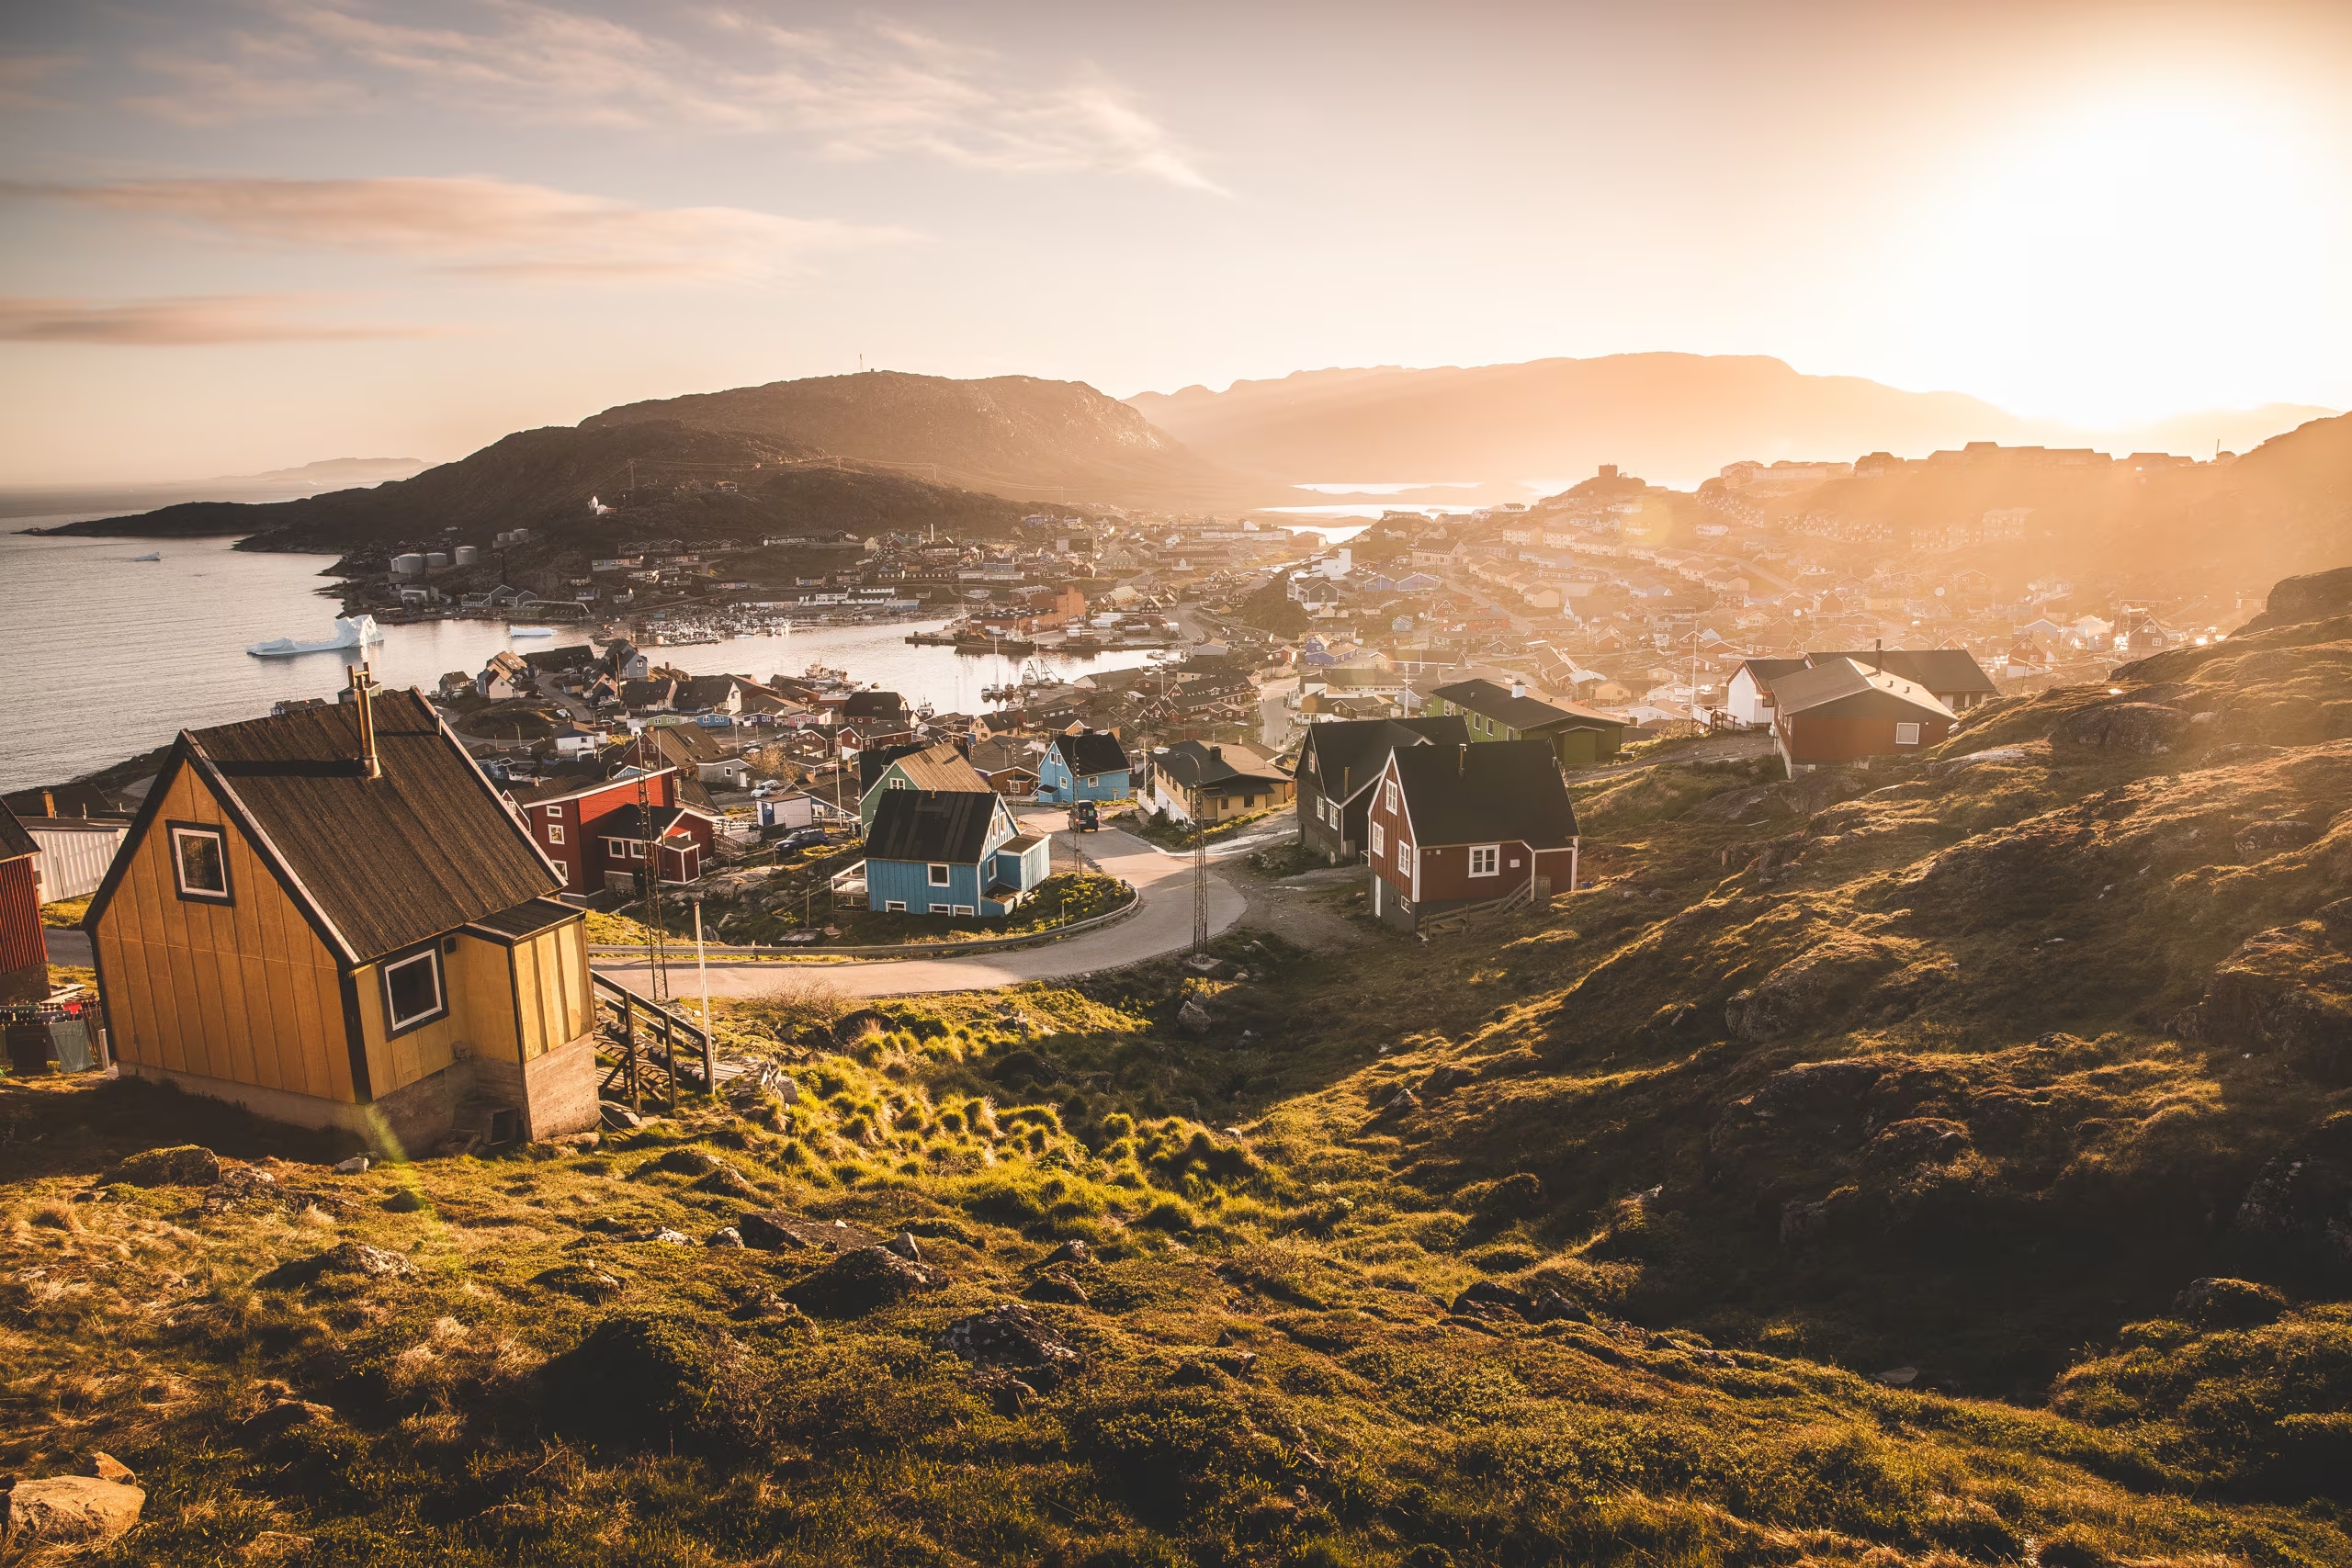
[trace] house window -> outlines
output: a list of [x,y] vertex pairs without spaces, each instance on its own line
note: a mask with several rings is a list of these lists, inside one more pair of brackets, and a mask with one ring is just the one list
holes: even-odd
[[553,864],[560,886],[569,886],[568,866],[563,863],[558,862]]
[[933,902],[928,905],[928,912],[934,915],[946,914],[950,912],[952,907],[946,903]]
[[909,782],[902,776],[894,776],[888,781],[888,787],[891,789],[905,789],[910,787]]
[[1398,794],[1396,783],[1391,779],[1385,786],[1385,808],[1393,815],[1398,808]]
[[428,950],[384,966],[383,976],[390,1028],[394,1033],[436,1018],[446,1010],[439,953],[435,949]]
[[182,898],[226,904],[232,901],[225,856],[225,836],[220,829],[198,826],[174,826],[170,831],[177,891]]
[[565,841],[565,829],[559,825],[549,825],[546,830],[548,842],[553,845],[563,845]]
[[620,839],[608,839],[605,840],[606,853],[611,859],[628,859],[628,841]]
[[952,913],[957,916],[969,916],[973,914],[974,910],[972,906],[959,905],[954,905]]
[[1383,854],[1385,848],[1385,834],[1382,825],[1376,822],[1370,826],[1370,852],[1374,855]]
[[928,885],[936,887],[944,887],[950,884],[950,869],[949,865],[933,863],[928,866]]
[[904,912],[908,907],[904,900],[886,900],[886,912]]
[[1498,875],[1499,845],[1496,845],[1472,846],[1469,851],[1469,875],[1475,877]]
[[1895,744],[1900,745],[1918,745],[1920,739],[1921,726],[1917,723],[1898,723],[1895,727]]
[[551,805],[545,807],[545,816],[551,820],[560,820],[562,814],[562,807],[559,805]]

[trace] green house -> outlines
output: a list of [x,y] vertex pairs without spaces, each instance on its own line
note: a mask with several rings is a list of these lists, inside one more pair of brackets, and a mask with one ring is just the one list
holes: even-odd
[[1540,739],[1549,744],[1562,767],[1589,765],[1613,759],[1621,749],[1625,723],[1606,716],[1562,706],[1528,695],[1523,682],[1508,688],[1481,678],[1435,688],[1424,711],[1430,716],[1461,716],[1474,742]]

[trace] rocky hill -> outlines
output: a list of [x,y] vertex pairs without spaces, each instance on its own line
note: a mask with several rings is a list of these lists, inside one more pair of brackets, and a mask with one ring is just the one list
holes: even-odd
[[[1198,386],[1129,399],[1155,424],[1223,466],[1296,484],[1482,482],[1480,490],[1409,492],[1422,500],[1526,500],[1533,485],[1555,490],[1608,462],[1661,483],[1687,489],[1742,457],[1850,458],[1878,449],[1915,456],[1978,440],[2066,446],[2086,439],[1957,393],[1913,393],[1859,378],[1804,375],[1770,357],[1653,353],[1477,367],[1408,369],[1394,367],[1300,372],[1277,380],[1238,381],[1221,392]],[[2276,408],[2206,416],[2195,422],[2198,451],[2220,434],[2243,447],[2324,411]],[[2163,440],[2170,429],[2138,434],[2122,450]]]
[[[766,528],[813,526],[853,529],[959,525],[993,533],[1008,526],[1026,509],[1019,503],[893,470],[828,465],[808,446],[743,433],[704,430],[676,422],[643,421],[591,428],[552,427],[517,433],[454,463],[436,466],[410,479],[276,503],[192,502],[148,513],[67,525],[58,533],[141,536],[250,535],[244,547],[340,552],[455,531],[485,543],[493,532],[526,526],[548,544],[584,548],[606,538],[654,535],[739,536]],[[588,503],[597,496],[621,509],[598,517]]]
[[[1931,756],[1790,781],[1748,761],[1657,765],[1578,784],[1589,883],[1554,906],[1408,942],[1363,923],[1356,947],[1311,953],[1263,929],[1220,937],[1212,976],[1159,963],[1077,983],[851,1008],[808,983],[725,1010],[722,1042],[786,1075],[602,1142],[333,1172],[324,1148],[124,1083],[0,1081],[0,1472],[46,1482],[124,1463],[144,1490],[142,1521],[97,1562],[644,1562],[1481,1565],[1623,1563],[2199,1568],[2352,1562],[2352,570],[2283,584],[2244,636],[2126,666],[2104,682],[1990,704]],[[1279,907],[1352,895],[1291,886]]]
[[[2155,583],[2251,589],[2279,575],[2308,572],[2339,560],[2352,545],[2352,414],[2312,421],[2261,445],[2231,465],[2167,468],[2143,473],[2125,466],[2073,469],[1989,463],[1931,468],[1885,478],[1840,479],[1762,501],[1766,512],[1789,518],[1805,514],[1883,525],[1897,548],[1919,527],[1975,521],[1994,509],[2027,512],[2016,540],[1938,558],[1947,565],[1977,564],[2020,581],[2027,575],[2135,576]],[[1888,554],[1881,544],[1865,554]]]
[[971,380],[879,371],[788,381],[617,406],[582,422],[583,430],[603,430],[647,421],[677,422],[697,429],[736,433],[876,463],[898,465],[942,482],[1016,497],[1041,500],[1132,502],[1170,507],[1232,503],[1242,481],[1201,458],[1128,406],[1081,384],[1013,376]]

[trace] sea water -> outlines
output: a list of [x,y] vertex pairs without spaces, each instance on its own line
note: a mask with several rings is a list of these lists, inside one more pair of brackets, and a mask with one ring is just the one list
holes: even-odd
[[[244,649],[271,637],[323,637],[339,606],[325,571],[333,558],[233,550],[233,540],[41,537],[0,532],[0,790],[67,781],[168,741],[180,728],[199,728],[266,716],[277,700],[332,695],[345,683],[349,649],[277,659],[252,658]],[[983,688],[1018,680],[1023,660],[906,644],[907,633],[944,620],[807,629],[646,651],[650,657],[693,674],[735,673],[763,681],[820,663],[944,712],[981,712]],[[446,621],[383,627],[384,640],[366,650],[372,672],[387,686],[434,688],[445,671],[479,672],[491,655],[510,648],[525,654],[586,638],[586,628],[558,627],[555,637],[511,639],[503,622]],[[1063,677],[1144,664],[1148,651],[1128,650],[1049,661]],[[25,518],[15,526],[49,525],[70,518]],[[139,563],[131,558],[160,550],[161,561]]]

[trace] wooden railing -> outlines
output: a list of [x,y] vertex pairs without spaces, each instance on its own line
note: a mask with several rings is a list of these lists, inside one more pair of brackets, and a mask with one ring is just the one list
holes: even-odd
[[599,1020],[605,1039],[615,1048],[616,1064],[600,1087],[600,1098],[613,1099],[616,1089],[624,1089],[632,1111],[643,1111],[649,1077],[653,1077],[669,1111],[676,1111],[682,1074],[679,1060],[681,1041],[699,1057],[700,1089],[707,1095],[717,1095],[717,1071],[710,1034],[694,1021],[620,985],[605,974],[592,970],[594,999],[608,1016]]

